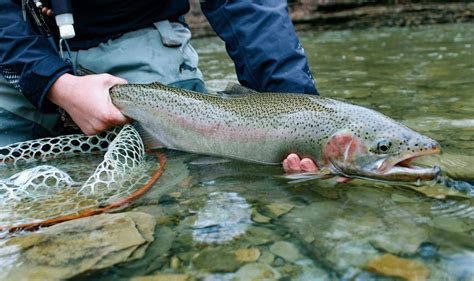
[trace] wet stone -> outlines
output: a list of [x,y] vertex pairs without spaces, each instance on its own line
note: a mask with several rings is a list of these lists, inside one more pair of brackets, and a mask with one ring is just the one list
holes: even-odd
[[106,268],[116,264],[143,257],[148,246],[153,240],[153,232],[155,225],[155,219],[148,214],[135,212],[108,214],[99,215],[66,222],[24,236],[11,239],[0,247],[0,263],[2,267],[0,274],[0,280],[30,280],[34,279],[53,280],[70,278],[88,271]]
[[268,264],[272,264],[275,258],[275,256],[271,253],[267,251],[263,251],[258,261],[261,263]]
[[270,247],[270,251],[274,254],[281,257],[287,261],[292,262],[297,260],[301,258],[302,257],[295,245],[291,243],[284,241],[279,241],[275,243]]
[[213,272],[233,272],[240,266],[240,262],[237,259],[236,255],[233,253],[224,252],[219,249],[209,249],[201,252],[198,256],[193,259],[193,264],[199,269],[204,271]]
[[437,217],[428,222],[430,225],[439,229],[442,229],[451,232],[464,232],[474,228],[472,227],[474,226],[466,224],[465,222],[460,219],[453,217]]
[[301,268],[299,274],[292,279],[295,280],[302,281],[311,280],[322,281],[326,280],[330,280],[330,279],[327,272],[323,269],[315,264],[312,260],[308,259],[304,259],[296,262],[296,264],[300,266]]
[[294,207],[293,205],[285,203],[274,203],[267,205],[266,208],[272,216],[276,218],[286,214],[291,211]]
[[175,269],[173,270],[179,269],[181,263],[178,257],[174,256],[173,256],[170,261],[170,268]]
[[158,274],[147,276],[143,276],[132,278],[131,281],[187,281],[196,280],[190,276],[186,274],[174,274],[158,273]]
[[244,236],[245,240],[254,245],[261,245],[280,240],[283,238],[277,234],[273,231],[267,228],[251,226],[247,230],[247,231]]
[[279,257],[276,257],[273,262],[272,265],[276,267],[278,267],[283,266],[286,262],[283,258]]
[[414,224],[399,222],[398,224],[394,224],[394,228],[389,229],[390,232],[384,232],[371,238],[370,241],[371,245],[375,248],[394,254],[402,255],[407,254],[414,254],[418,249],[420,245],[428,239],[428,233],[425,229],[421,228]]
[[389,276],[398,277],[410,281],[419,281],[426,280],[429,275],[428,269],[422,264],[418,262],[406,259],[403,259],[393,255],[389,254],[384,255],[376,258],[369,262],[368,266],[369,270],[385,275]]
[[261,254],[259,249],[255,248],[252,248],[248,249],[238,249],[235,253],[237,260],[243,262],[253,262],[258,260]]
[[271,218],[263,215],[258,212],[254,207],[252,210],[252,221],[259,223],[265,224],[270,222],[271,220]]
[[266,264],[258,263],[251,263],[243,266],[236,272],[234,280],[236,281],[259,280],[277,280],[282,276],[279,272],[270,266]]

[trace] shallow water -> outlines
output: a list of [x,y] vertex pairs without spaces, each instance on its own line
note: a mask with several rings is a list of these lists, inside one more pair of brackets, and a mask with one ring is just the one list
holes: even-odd
[[[334,180],[321,180],[292,184],[278,177],[282,172],[281,168],[258,165],[169,151],[166,172],[150,192],[127,209],[146,212],[156,216],[158,224],[155,230],[155,239],[142,259],[77,277],[90,279],[111,280],[163,273],[182,273],[208,280],[245,280],[258,274],[286,280],[392,280],[388,277],[368,271],[368,263],[387,252],[416,263],[429,272],[429,280],[471,280],[474,276],[474,212],[473,199],[467,196],[474,177],[474,27],[474,24],[419,27],[414,29],[395,28],[376,30],[307,33],[299,34],[320,92],[324,96],[340,98],[378,110],[439,141],[444,151],[442,156],[428,161],[441,162],[447,180],[454,189],[465,183],[466,188],[458,192],[446,187],[446,181],[425,183],[420,186],[404,184],[389,184],[360,180],[338,185]],[[209,89],[222,90],[228,81],[235,80],[233,65],[219,39],[195,40],[194,45],[201,55],[200,68],[204,72]],[[243,262],[238,254],[249,249],[260,254]],[[411,270],[412,274],[423,274],[419,271]]]

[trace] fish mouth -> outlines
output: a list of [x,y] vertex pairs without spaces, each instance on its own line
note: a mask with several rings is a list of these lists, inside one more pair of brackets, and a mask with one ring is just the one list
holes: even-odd
[[436,178],[441,171],[439,167],[436,166],[432,167],[421,167],[413,165],[412,162],[416,159],[422,156],[430,155],[440,153],[441,149],[440,149],[439,145],[435,145],[430,149],[428,149],[409,154],[401,158],[397,159],[388,159],[381,164],[377,171],[381,178],[388,180],[407,181],[428,180],[432,180]]

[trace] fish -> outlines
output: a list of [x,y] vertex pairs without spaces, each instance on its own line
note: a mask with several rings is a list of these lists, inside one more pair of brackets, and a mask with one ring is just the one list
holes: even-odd
[[343,101],[322,96],[292,93],[278,93],[258,92],[247,88],[237,83],[230,83],[223,92],[208,95],[184,89],[176,88],[156,82],[149,84],[134,84],[116,85],[110,89],[110,96],[113,103],[122,113],[138,122],[141,128],[143,138],[148,148],[164,148],[265,164],[280,164],[291,152],[312,159],[319,169],[332,176],[340,176],[348,178],[364,178],[387,181],[406,181],[433,180],[440,172],[440,167],[419,167],[412,164],[413,160],[422,156],[439,153],[441,149],[439,143],[374,110]]

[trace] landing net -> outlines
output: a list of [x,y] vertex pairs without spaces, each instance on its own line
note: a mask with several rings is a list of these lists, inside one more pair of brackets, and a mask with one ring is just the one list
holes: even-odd
[[[138,133],[132,125],[126,125],[121,128],[116,128],[94,136],[72,135],[41,139],[14,144],[0,148],[0,231],[13,231],[19,229],[32,229],[68,220],[100,213],[119,207],[136,199],[150,188],[163,171],[164,156],[156,154],[152,155],[145,154],[143,143]],[[160,165],[155,164],[159,161]]]

